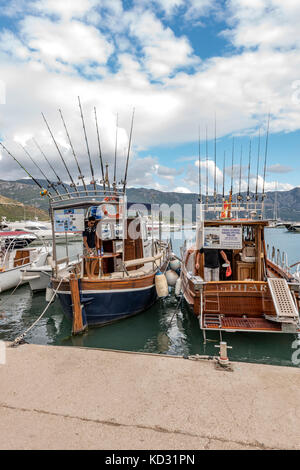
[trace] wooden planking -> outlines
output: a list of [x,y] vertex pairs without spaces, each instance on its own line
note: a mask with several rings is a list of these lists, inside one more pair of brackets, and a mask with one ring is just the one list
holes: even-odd
[[85,326],[83,323],[82,312],[82,308],[80,298],[80,294],[79,290],[78,279],[75,278],[75,275],[72,275],[69,282],[70,286],[72,302],[73,317],[72,334],[77,335],[75,334],[79,334],[85,330]]

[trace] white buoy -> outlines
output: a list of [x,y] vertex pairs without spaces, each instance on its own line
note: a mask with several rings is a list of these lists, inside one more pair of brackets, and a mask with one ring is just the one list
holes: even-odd
[[161,273],[157,273],[155,277],[155,281],[156,291],[159,298],[168,296],[169,293],[167,280],[165,275]]
[[46,302],[50,302],[53,296],[54,292],[54,291],[51,287],[47,287],[46,290]]
[[174,259],[172,260],[171,260],[169,264],[170,264],[170,268],[175,271],[181,267],[181,263],[178,259]]
[[179,276],[178,278],[175,285],[175,296],[178,297],[180,296],[181,292],[181,288],[182,282],[181,284],[181,279]]
[[178,275],[175,271],[171,270],[169,270],[166,272],[166,276],[167,282],[170,287],[174,287],[179,276]]

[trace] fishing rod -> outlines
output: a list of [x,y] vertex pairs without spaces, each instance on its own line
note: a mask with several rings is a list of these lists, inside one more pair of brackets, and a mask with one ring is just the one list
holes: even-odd
[[[20,146],[32,162],[48,183],[48,188],[53,188],[58,196],[62,199],[61,195],[58,191],[55,186],[48,178],[43,171],[34,160],[30,154],[22,144],[19,144]],[[49,194],[51,195],[50,191]]]
[[208,134],[207,125],[206,128],[206,209],[208,209]]
[[105,185],[106,183],[110,192],[110,186],[109,177],[109,173],[108,169],[109,165],[107,163],[106,166],[106,170],[105,181]]
[[118,137],[118,115],[117,113],[116,128],[116,133],[115,150],[114,167],[114,175],[113,186],[115,192],[116,190],[117,185],[116,180],[116,169],[117,155]]
[[95,119],[96,126],[97,136],[99,151],[99,156],[101,169],[102,177],[102,182],[104,190],[105,192],[105,180],[103,164],[102,153],[100,139],[100,134],[99,132],[97,114],[96,107],[94,107]]
[[133,128],[135,112],[135,108],[133,108],[133,110],[131,126],[129,142],[127,157],[125,172],[123,186],[123,191],[124,193],[126,188],[127,182],[128,166],[129,162],[131,146],[132,140]]
[[228,213],[228,217],[231,218],[232,213],[232,209],[233,191],[233,181],[234,163],[234,159],[235,145],[235,141],[233,136],[232,147],[232,158],[231,177],[231,187],[229,197]]
[[241,145],[240,162],[239,180],[239,191],[237,199],[238,199],[239,203],[242,201],[241,188],[242,171],[242,164],[243,150],[243,146]]
[[269,112],[268,119],[267,127],[266,142],[265,149],[264,168],[263,179],[262,198],[262,217],[264,213],[264,200],[266,196],[265,191],[265,183],[266,171],[266,167],[268,148],[269,135],[270,119],[270,114]]
[[65,130],[70,146],[76,163],[79,174],[78,179],[82,181],[83,186],[86,193],[88,195],[87,189],[86,186],[82,172],[76,155],[71,139],[65,122],[61,109],[59,109],[59,111],[63,125],[64,125]]
[[259,172],[260,154],[260,148],[261,134],[261,130],[259,127],[259,133],[258,146],[258,150],[257,167],[256,184],[255,197],[256,203],[258,200],[258,182]]
[[91,184],[94,186],[95,194],[96,192],[96,183],[94,175],[94,171],[92,163],[92,161],[89,148],[87,136],[85,124],[83,114],[80,98],[78,95],[78,99],[81,117],[84,132],[87,151],[89,159],[90,167],[92,178]]
[[248,177],[247,194],[246,198],[247,204],[247,211],[248,213],[249,204],[250,198],[251,200],[250,191],[250,178],[251,160],[252,142],[250,138],[249,145],[249,153],[248,170]]
[[199,172],[199,201],[201,205],[202,203],[202,195],[201,178],[201,148],[200,131],[200,125],[199,128],[199,139],[198,150],[198,154]]
[[235,141],[233,137],[232,146],[232,160],[231,177],[231,188],[230,190],[232,196],[233,193],[233,177],[234,165],[234,161],[235,145]]
[[225,166],[226,156],[226,152],[224,149],[224,153],[223,168],[223,181],[222,196],[223,204],[225,201]]
[[41,185],[26,169],[11,153],[3,144],[4,143],[0,142],[1,147],[5,150],[8,155],[13,158],[16,162],[26,173],[34,182],[42,191],[41,192],[41,196],[44,191],[46,193],[42,195],[46,195],[47,194],[51,199],[51,196]]
[[71,181],[71,182],[70,186],[75,188],[76,191],[79,196],[79,193],[76,185],[68,168],[61,152],[55,139],[53,134],[45,117],[43,113],[42,112],[42,116],[47,127],[51,137],[53,141],[60,156],[66,170]]
[[216,178],[216,174],[217,156],[217,149],[216,126],[216,114],[215,116],[215,131],[214,148],[214,209],[216,206],[217,197]]
[[67,194],[70,194],[67,187],[65,185],[62,181],[52,165],[39,145],[35,139],[34,138],[32,139],[36,146],[37,147],[44,158],[55,175],[57,179],[58,180],[56,184],[59,185],[60,185],[63,187]]

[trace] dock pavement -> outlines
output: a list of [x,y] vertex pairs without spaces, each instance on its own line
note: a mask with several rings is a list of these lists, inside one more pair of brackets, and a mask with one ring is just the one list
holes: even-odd
[[298,368],[242,363],[233,363],[233,371],[216,368],[214,361],[202,359],[196,360],[159,355],[121,352],[73,347],[62,347],[27,344],[12,349],[7,343],[6,354],[6,363],[0,366],[0,449],[51,449],[160,450],[243,449],[300,449],[300,372]]

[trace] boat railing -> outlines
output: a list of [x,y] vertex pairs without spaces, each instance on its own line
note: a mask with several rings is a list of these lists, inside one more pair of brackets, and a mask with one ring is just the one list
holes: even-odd
[[290,268],[289,266],[287,253],[284,251],[281,252],[281,250],[272,246],[272,248],[271,249],[269,245],[267,245],[267,256],[272,262],[278,266],[283,270],[288,273],[290,273]]
[[123,203],[125,194],[122,187],[117,187],[112,189],[107,189],[100,188],[83,190],[83,189],[72,190],[63,194],[57,195],[52,195],[50,201],[50,205],[55,208],[59,208],[61,206],[71,205],[78,206],[81,204],[96,203],[94,205],[104,203],[115,204],[119,204]]
[[247,200],[242,199],[238,200],[234,200],[230,202],[224,197],[221,201],[217,200],[213,202],[202,201],[200,205],[204,216],[206,220],[211,219],[211,214],[217,214],[217,219],[220,220],[224,219],[245,220],[262,220],[264,211],[264,203],[259,201],[251,201],[251,199]]

